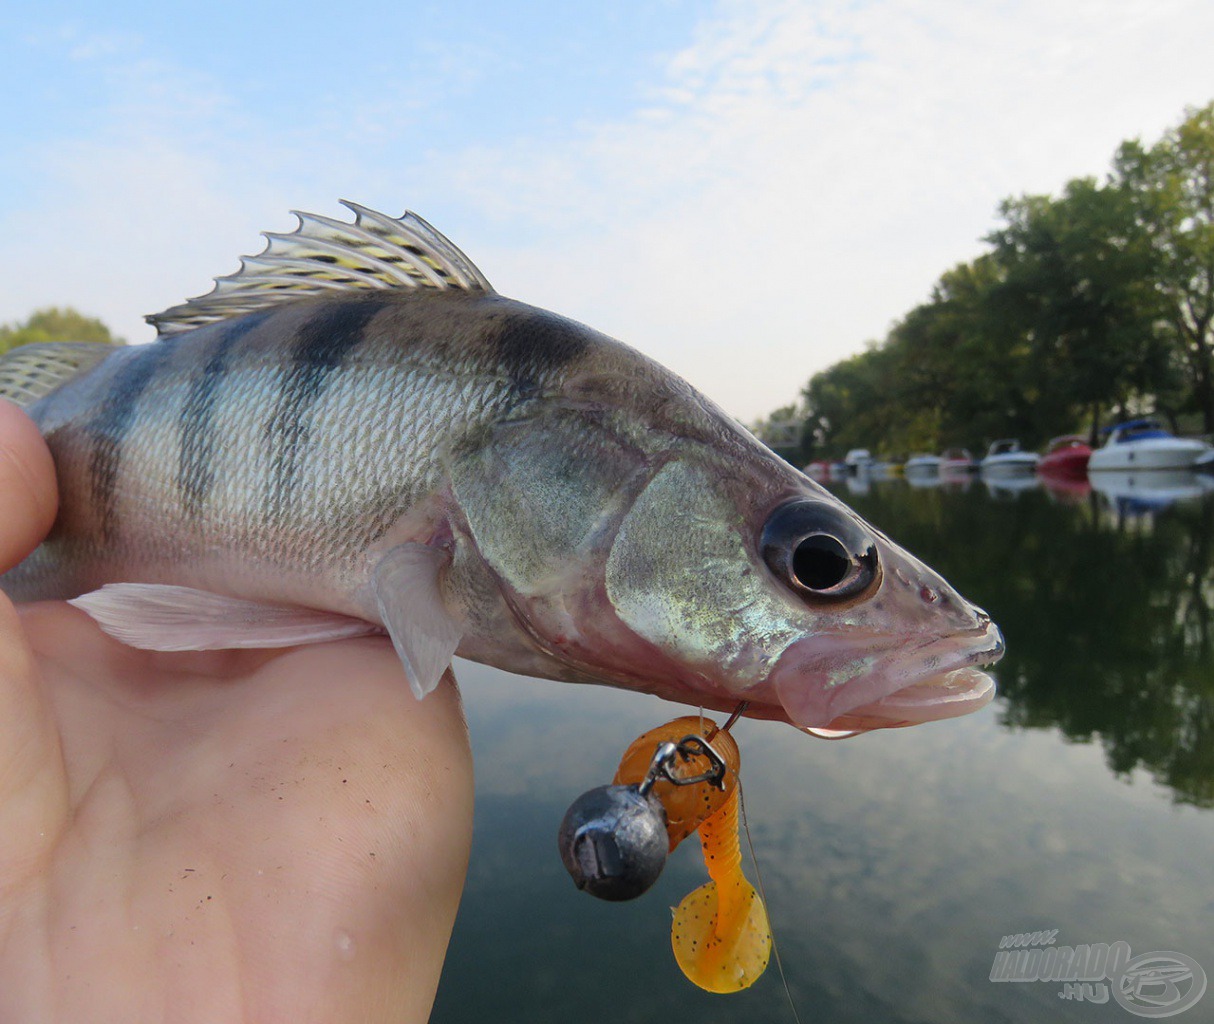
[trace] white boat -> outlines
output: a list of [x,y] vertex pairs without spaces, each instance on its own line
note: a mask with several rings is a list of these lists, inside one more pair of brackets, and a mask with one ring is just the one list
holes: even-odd
[[906,477],[928,478],[938,476],[941,464],[941,456],[929,454],[917,454],[912,456],[906,461],[903,472]]
[[984,477],[1001,478],[1033,475],[1040,459],[1038,454],[1022,450],[1019,441],[1014,439],[1003,439],[992,442],[987,454],[978,465]]
[[1152,420],[1140,419],[1105,429],[1109,435],[1105,444],[1092,453],[1088,466],[1088,472],[1157,469],[1183,469],[1191,467],[1202,455],[1211,451],[1211,446],[1194,439],[1174,437]]
[[873,460],[870,451],[865,448],[856,448],[847,452],[844,458],[844,464],[850,474],[858,474],[866,471],[871,465]]

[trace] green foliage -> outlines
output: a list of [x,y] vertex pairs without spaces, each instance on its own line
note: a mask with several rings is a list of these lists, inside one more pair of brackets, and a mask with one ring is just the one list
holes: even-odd
[[808,461],[809,455],[804,446],[805,436],[802,427],[805,411],[795,404],[790,404],[776,410],[767,417],[759,421],[752,426],[753,433],[776,453],[794,464],[800,464]]
[[1114,177],[1130,197],[1139,227],[1148,236],[1155,259],[1154,282],[1162,301],[1164,322],[1170,343],[1183,366],[1193,404],[1201,411],[1205,431],[1214,431],[1214,102],[1202,108],[1188,111],[1186,119],[1148,150],[1137,141],[1127,142],[1119,150],[1114,162]]
[[987,238],[991,251],[942,275],[929,301],[909,311],[882,342],[815,375],[804,388],[805,432],[817,453],[835,458],[848,448],[865,446],[889,457],[961,444],[979,452],[998,437],[1019,437],[1026,446],[1039,446],[1051,436],[1101,424],[1132,409],[1153,409],[1171,419],[1199,413],[1206,432],[1214,432],[1214,103],[1192,111],[1151,148],[1135,140],[1121,145],[1107,180],[1073,179],[1059,196],[1028,195],[1006,199],[999,208],[1000,224]]
[[85,316],[71,307],[50,307],[34,312],[25,322],[11,325],[0,325],[0,353],[24,344],[51,341],[78,341],[103,342],[120,345],[125,343],[123,339],[114,337],[106,326],[98,319]]
[[1094,430],[1105,407],[1123,408],[1131,399],[1145,394],[1170,395],[1177,389],[1167,340],[1157,328],[1163,312],[1155,282],[1157,261],[1127,191],[1115,182],[1100,187],[1091,179],[1073,179],[1059,199],[1038,196],[1006,201],[1000,209],[1007,225],[989,236],[1004,272],[1002,310],[1022,338],[1024,358],[1016,369],[1031,411],[1024,426],[1036,442],[1055,425],[1077,419],[1080,410],[1088,412]]

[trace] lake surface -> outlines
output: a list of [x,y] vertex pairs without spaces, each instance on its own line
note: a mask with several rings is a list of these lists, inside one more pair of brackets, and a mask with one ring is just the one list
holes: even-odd
[[[937,569],[1003,627],[1009,651],[996,670],[1000,696],[992,706],[966,718],[827,743],[773,723],[741,721],[734,729],[742,754],[745,805],[780,956],[803,1022],[925,1022],[1134,1021],[1139,1017],[1110,998],[1105,1006],[1063,997],[1062,981],[994,982],[989,979],[1002,936],[1057,928],[1055,946],[1128,943],[1133,956],[1169,950],[1194,958],[1214,982],[1214,500],[1202,480],[1144,476],[1060,492],[969,485],[915,488],[900,480],[839,492],[856,510]],[[648,696],[517,678],[465,662],[457,666],[464,691],[477,769],[476,827],[469,877],[433,1015],[434,1022],[793,1021],[775,964],[748,992],[708,995],[684,980],[670,952],[670,908],[707,878],[696,840],[680,845],[653,890],[629,904],[606,904],[575,890],[557,856],[555,835],[567,805],[585,789],[608,782],[621,753],[638,734],[686,711]],[[1214,991],[1172,1020],[1214,1022]]]

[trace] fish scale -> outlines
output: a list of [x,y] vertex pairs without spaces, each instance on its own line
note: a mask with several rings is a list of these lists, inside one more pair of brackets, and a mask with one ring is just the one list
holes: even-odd
[[[308,213],[208,294],[151,317],[161,340],[130,349],[67,343],[24,346],[0,358],[0,394],[23,405],[43,432],[57,466],[61,510],[50,536],[26,561],[0,578],[0,586],[15,599],[68,598],[124,643],[159,650],[281,646],[381,631],[389,634],[416,695],[433,690],[455,653],[525,674],[622,686],[727,711],[746,699],[750,715],[849,734],[967,713],[990,701],[994,683],[975,667],[1000,657],[998,628],[932,572],[759,442],[694,388],[644,355],[581,324],[497,294],[464,253],[414,213],[395,219],[349,203],[353,225]],[[808,576],[797,568],[825,558]]]
[[[237,531],[244,556],[288,572],[313,574],[352,559],[437,484],[442,470],[435,458],[457,420],[469,429],[514,400],[507,369],[498,363],[471,368],[482,380],[428,372],[429,352],[423,352],[421,371],[412,367],[396,336],[368,340],[369,316],[348,344],[368,350],[344,369],[328,352],[321,355],[322,373],[300,384],[300,347],[264,347],[312,311],[295,307],[267,316],[254,313],[238,333],[222,324],[190,332],[194,358],[174,358],[171,349],[184,335],[138,351],[112,374],[115,393],[80,431],[71,383],[30,410],[62,462],[105,462],[101,473],[93,469],[87,491],[68,478],[64,495],[78,509],[94,504],[104,509],[95,528],[75,537],[76,570],[86,578],[67,587],[75,590],[95,582],[89,565],[117,560],[154,569],[168,559],[195,558]],[[323,303],[317,318],[332,321],[335,306],[367,307],[357,297]],[[190,413],[206,395],[207,423]],[[291,487],[291,477],[307,477],[307,486]],[[376,303],[372,313],[382,316],[385,304]],[[482,400],[467,402],[470,389]],[[183,540],[179,527],[190,523]]]

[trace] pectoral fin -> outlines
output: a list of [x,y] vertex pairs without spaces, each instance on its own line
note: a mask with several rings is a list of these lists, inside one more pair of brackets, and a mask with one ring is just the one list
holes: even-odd
[[90,615],[105,633],[135,648],[164,651],[206,650],[244,648],[275,648],[322,642],[379,632],[379,627],[364,620],[308,608],[267,604],[176,585],[122,583],[110,584],[68,602]]
[[416,543],[406,543],[390,550],[378,564],[373,572],[373,590],[383,624],[391,638],[415,696],[420,700],[436,688],[449,665],[462,637],[463,628],[446,606],[439,585],[440,572],[449,564],[450,556],[442,550]]

